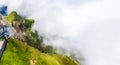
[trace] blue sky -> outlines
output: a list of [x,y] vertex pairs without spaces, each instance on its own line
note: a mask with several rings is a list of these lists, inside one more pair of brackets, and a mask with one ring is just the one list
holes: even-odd
[[7,15],[7,6],[1,6],[0,9],[0,14],[5,15]]

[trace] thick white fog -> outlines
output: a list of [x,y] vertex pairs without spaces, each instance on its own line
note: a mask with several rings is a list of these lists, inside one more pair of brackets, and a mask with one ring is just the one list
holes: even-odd
[[8,7],[8,13],[14,10],[18,12],[20,15],[25,16],[28,18],[36,19],[34,20],[36,21],[33,27],[33,29],[36,29],[39,33],[39,34],[44,36],[45,38],[45,43],[49,45],[51,45],[59,49],[64,49],[68,51],[66,52],[69,56],[70,53],[74,53],[78,54],[75,56],[80,56],[80,54],[82,55],[85,60],[85,64],[88,65],[120,65],[120,1],[118,0],[16,0],[1,0],[0,2],[0,6],[5,5],[9,6]]

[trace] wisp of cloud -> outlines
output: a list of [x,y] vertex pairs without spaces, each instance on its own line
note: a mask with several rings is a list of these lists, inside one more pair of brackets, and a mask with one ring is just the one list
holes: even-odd
[[31,0],[1,0],[0,2],[0,6],[4,5],[8,6],[8,13],[14,10],[18,12],[19,14],[27,17],[28,18],[36,19],[34,20],[36,21],[33,27],[33,29],[37,30],[41,36],[42,34],[45,39],[45,42],[46,44],[54,46],[56,48],[58,48],[58,50],[63,49],[67,51],[66,54],[70,55],[71,53],[75,53],[77,58],[78,57],[81,55],[84,57],[85,61],[85,65],[120,65],[120,40],[120,3],[119,5],[120,1],[118,0],[33,0],[35,1]]

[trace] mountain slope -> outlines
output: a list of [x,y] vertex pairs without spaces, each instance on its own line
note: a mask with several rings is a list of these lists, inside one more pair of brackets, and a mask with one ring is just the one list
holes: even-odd
[[3,56],[0,61],[0,65],[77,65],[77,63],[70,58],[66,56],[62,55],[64,56],[61,55],[53,54],[48,54],[42,53],[36,49],[28,45],[27,44],[20,41],[16,39],[9,39],[7,44],[6,49],[3,55]]
[[8,25],[12,26],[12,29],[13,27],[15,33],[13,34],[13,38],[8,40],[8,41],[5,52],[4,52],[2,57],[0,61],[0,65],[79,65],[76,62],[69,57],[65,55],[60,55],[56,53],[54,48],[50,46],[44,45],[43,38],[38,35],[37,31],[32,31],[31,26],[32,28],[32,24],[34,24],[34,20],[30,19],[28,19],[24,18],[19,15],[14,11],[9,14],[9,15],[5,17],[6,19],[6,21],[2,15],[1,19],[2,18],[0,21],[4,23],[6,23],[6,25]]
[[33,25],[35,21],[32,19],[30,19],[24,18],[17,13],[17,12],[14,11],[12,12],[7,16],[5,17],[8,22],[9,23],[10,23],[13,28],[14,28],[16,33],[13,35],[13,37],[25,42],[27,42],[27,44],[41,51],[41,52],[48,53],[55,53],[54,49],[55,51],[55,49],[50,46],[46,45],[44,45],[43,38],[42,36],[38,35],[38,32],[37,31],[33,31],[32,29],[32,25]]
[[12,26],[13,29],[14,27],[15,34],[13,35],[13,39],[9,39],[7,44],[5,52],[4,52],[2,57],[0,61],[0,65],[79,65],[76,62],[69,57],[65,55],[62,55],[56,54],[54,49],[50,46],[48,46],[44,45],[43,40],[43,38],[40,38],[37,32],[38,31],[32,31],[31,29],[32,25],[34,22],[34,20],[30,19],[23,18],[20,16],[14,11],[13,12],[9,14],[9,15],[5,17],[6,19],[6,21],[2,15],[1,16],[2,19],[0,21],[1,21],[7,25],[8,25],[8,24]]

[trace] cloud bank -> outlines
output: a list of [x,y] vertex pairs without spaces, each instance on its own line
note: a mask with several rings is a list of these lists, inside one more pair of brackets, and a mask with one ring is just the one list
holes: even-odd
[[[120,1],[118,0],[43,0],[33,0],[35,1],[29,0],[18,0],[20,1],[12,0],[1,0],[0,2],[0,6],[5,5],[9,6],[8,7],[8,12],[10,12],[14,10],[18,12],[19,14],[27,17],[28,18],[32,18],[36,21],[33,27],[33,29],[36,29],[39,33],[39,34],[44,36],[45,37],[45,41],[46,43],[55,47],[67,49],[65,50],[69,51],[68,54],[73,52],[77,53],[81,53],[85,59],[85,64],[88,65],[120,65],[120,61],[119,63],[120,57],[120,50],[119,52],[120,46],[120,22],[120,3],[119,5]],[[79,54],[75,55],[78,56],[79,56]]]

